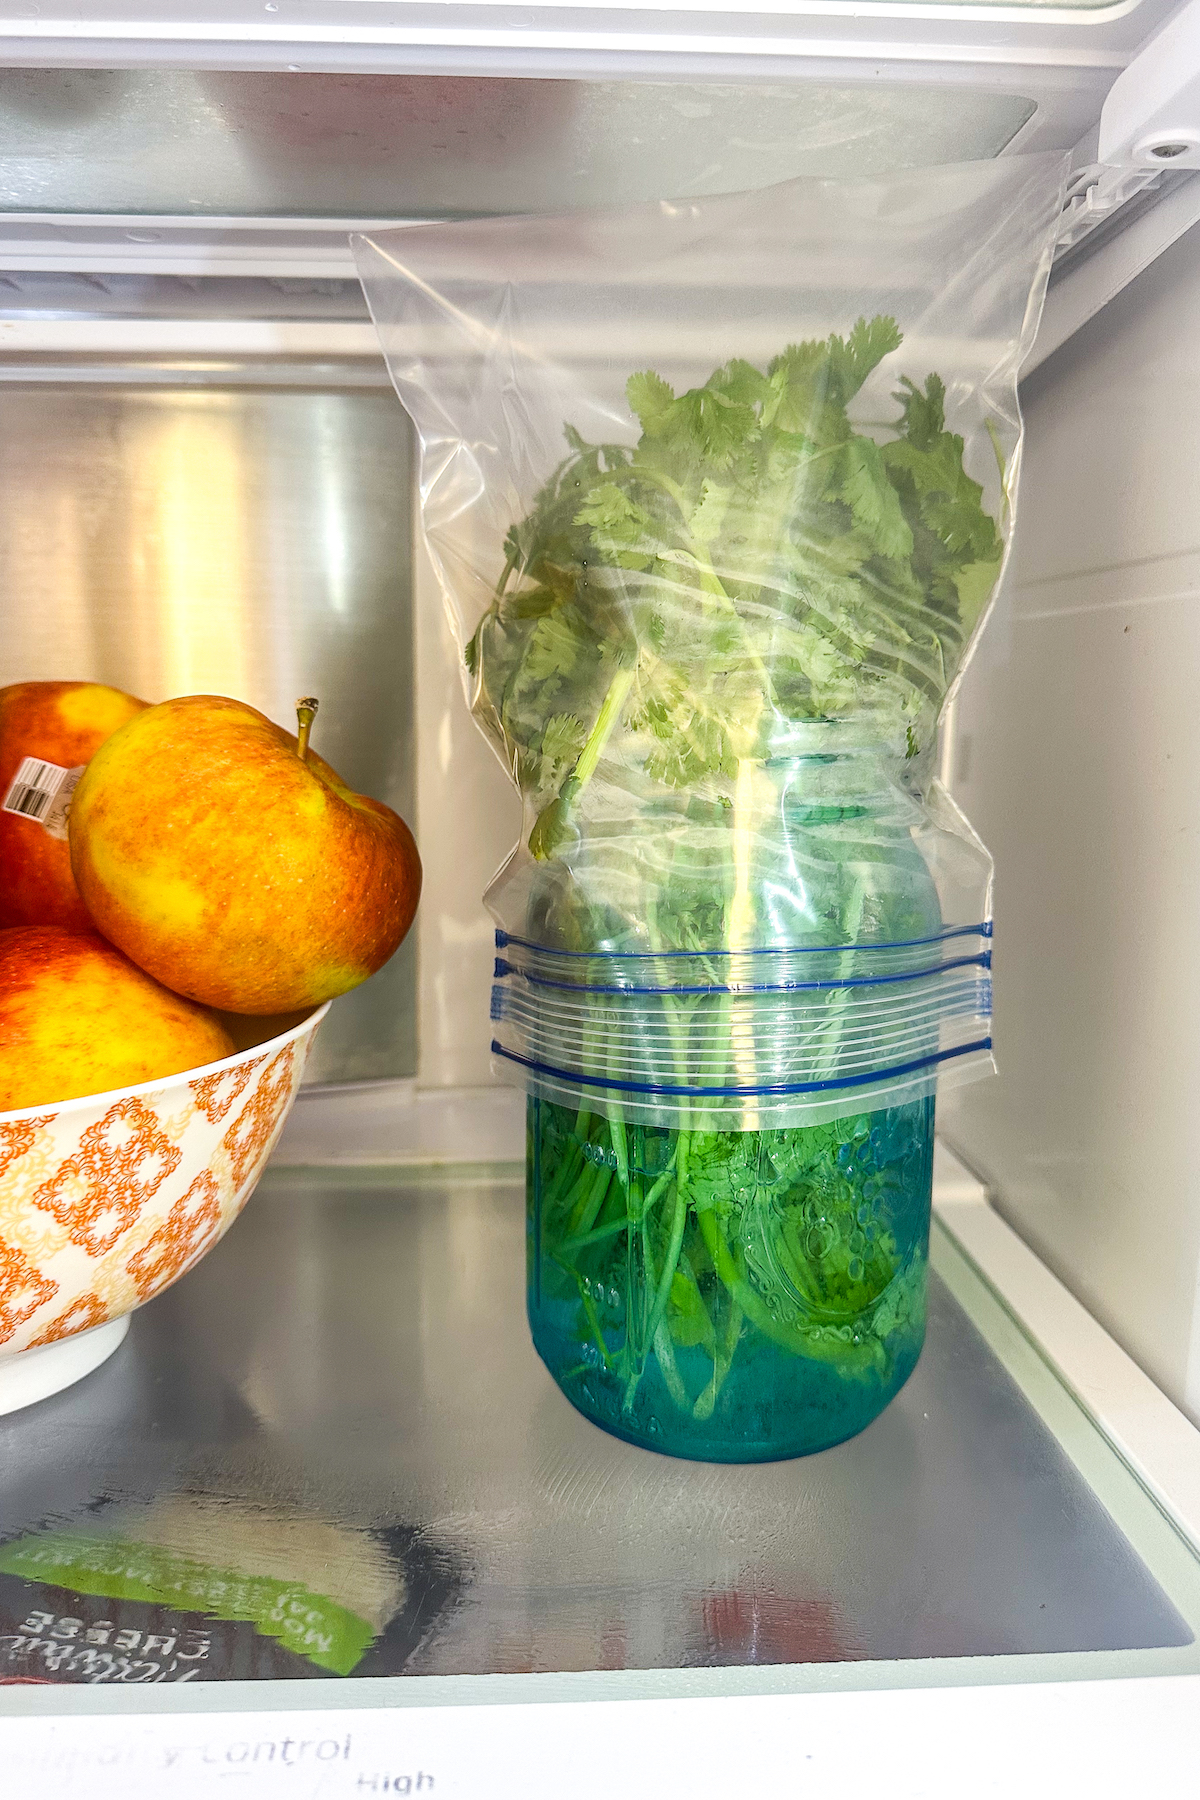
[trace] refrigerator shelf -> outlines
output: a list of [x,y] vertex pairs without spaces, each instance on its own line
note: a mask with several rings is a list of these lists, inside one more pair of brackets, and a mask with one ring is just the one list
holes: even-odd
[[274,1166],[234,1231],[188,1277],[136,1315],[122,1350],[78,1388],[0,1422],[0,1678],[0,1747],[6,1771],[43,1795],[121,1796],[168,1777],[176,1800],[206,1800],[234,1783],[253,1796],[449,1792],[471,1800],[552,1800],[568,1763],[578,1800],[755,1784],[838,1781],[852,1747],[857,1779],[909,1800],[972,1792],[1123,1794],[1135,1778],[1178,1781],[1189,1764],[1200,1677],[1200,1562],[1195,1545],[1200,1437],[991,1210],[977,1184],[939,1148],[928,1348],[899,1399],[857,1439],[813,1458],[745,1468],[676,1462],[608,1438],[571,1410],[531,1350],[523,1317],[523,1172],[515,1163]]
[[944,1219],[935,1226],[929,1336],[920,1366],[896,1402],[859,1438],[812,1458],[751,1467],[678,1463],[609,1438],[572,1411],[531,1350],[523,1315],[524,1221],[521,1173],[512,1164],[272,1171],[236,1228],[190,1276],[135,1316],[126,1345],[84,1384],[0,1423],[0,1678],[52,1682],[0,1691],[0,1712],[190,1706],[211,1682],[238,1706],[250,1682],[266,1682],[278,1704],[344,1703],[348,1687],[374,1703],[422,1703],[432,1685],[457,1699],[754,1692],[1186,1673],[1199,1669],[1200,1567],[1194,1549],[955,1240],[1000,1225],[943,1167]]

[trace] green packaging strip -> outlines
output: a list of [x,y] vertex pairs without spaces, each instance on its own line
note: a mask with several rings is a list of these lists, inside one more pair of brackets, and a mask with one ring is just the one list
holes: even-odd
[[247,1575],[236,1570],[203,1564],[159,1546],[115,1539],[103,1540],[81,1534],[51,1533],[17,1540],[0,1547],[0,1571],[97,1597],[143,1601],[226,1620],[250,1623],[256,1631],[333,1674],[350,1675],[376,1635],[371,1624],[297,1581]]

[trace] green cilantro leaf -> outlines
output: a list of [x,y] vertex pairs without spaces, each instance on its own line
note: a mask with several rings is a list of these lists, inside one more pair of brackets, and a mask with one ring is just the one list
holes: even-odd
[[[742,758],[756,754],[762,720],[862,716],[906,742],[930,742],[938,707],[998,576],[1004,544],[979,485],[964,469],[964,440],[945,428],[946,389],[938,374],[894,384],[899,416],[887,440],[855,428],[846,409],[874,372],[902,343],[894,318],[859,318],[846,335],[789,345],[764,368],[737,357],[714,370],[706,382],[681,394],[652,369],[630,376],[626,396],[642,431],[636,447],[590,444],[567,425],[567,455],[504,538],[504,567],[493,604],[466,649],[480,716],[512,766],[545,801],[537,834],[539,855],[569,841],[597,768],[624,782],[630,772],[721,813]],[[679,929],[709,915],[712,897],[692,884],[680,896]]]

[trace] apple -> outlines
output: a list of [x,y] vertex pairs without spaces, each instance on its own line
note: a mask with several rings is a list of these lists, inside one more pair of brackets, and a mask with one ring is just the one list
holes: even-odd
[[144,707],[145,703],[115,688],[84,682],[24,682],[0,689],[0,927],[42,923],[87,930],[91,923],[78,894],[71,871],[66,833],[55,835],[35,817],[2,807],[26,756],[68,772],[86,764],[103,741]]
[[232,1037],[209,1011],[163,988],[94,931],[76,933],[57,926],[30,926],[0,930],[0,1113],[55,1104],[72,1098],[124,1088],[220,1060],[236,1051]]
[[295,738],[253,708],[233,699],[201,695],[170,700],[136,715],[107,741],[90,763],[75,793],[69,826],[72,866],[81,895],[99,930],[155,979],[203,1004],[234,1013],[275,1014],[317,1004],[359,985],[393,954],[413,921],[422,875],[416,847],[404,821],[386,805],[352,792],[306,744],[316,703],[300,703],[301,734]]

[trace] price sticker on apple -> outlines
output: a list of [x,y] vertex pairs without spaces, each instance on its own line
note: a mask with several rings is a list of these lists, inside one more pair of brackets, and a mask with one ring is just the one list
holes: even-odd
[[72,797],[86,765],[68,768],[25,755],[0,804],[0,810],[25,817],[38,824],[53,837],[66,841],[68,834],[67,824]]

